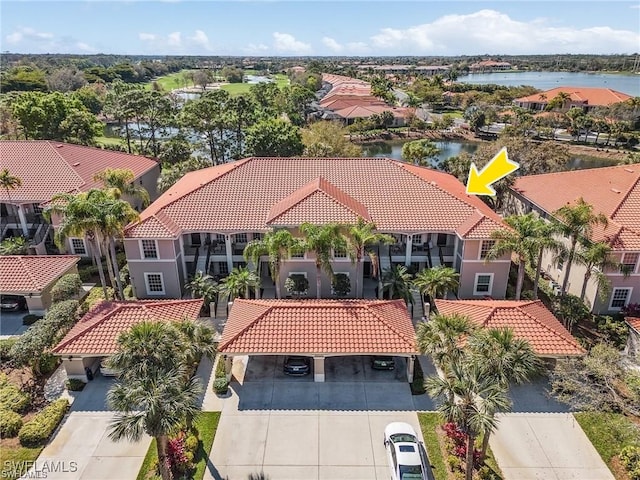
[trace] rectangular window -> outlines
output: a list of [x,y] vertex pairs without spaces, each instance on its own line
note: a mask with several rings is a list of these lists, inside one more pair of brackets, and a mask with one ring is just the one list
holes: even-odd
[[415,245],[422,245],[423,241],[423,235],[421,234],[417,234],[412,236],[412,243]]
[[482,242],[481,240],[480,253],[480,259],[486,259],[488,253],[495,244],[495,240],[483,240]]
[[437,236],[437,246],[442,246],[447,245],[447,239],[448,235],[443,233],[439,233]]
[[246,244],[247,242],[247,234],[245,233],[242,233],[234,235],[234,243],[239,243]]
[[474,295],[491,295],[493,279],[494,273],[489,274],[476,274],[475,278],[474,289]]
[[610,305],[610,310],[618,310],[626,306],[629,302],[631,296],[632,288],[614,288],[612,293]]
[[164,295],[165,293],[164,285],[163,280],[163,273],[146,273],[144,274],[147,293],[149,295]]
[[252,235],[252,239],[255,240],[262,240],[262,233],[258,232],[254,232]]
[[229,271],[228,270],[228,264],[225,262],[218,262],[218,273],[222,275],[228,275]]
[[42,214],[42,210],[43,211],[39,204],[33,204],[33,210],[34,214]]
[[640,255],[640,253],[624,253],[622,260],[622,265],[625,272],[631,273],[635,273]]
[[224,245],[226,241],[226,236],[223,234],[216,234],[216,240],[219,244],[223,244]]
[[71,245],[72,253],[76,255],[80,255],[84,256],[87,254],[85,242],[83,238],[71,238],[70,241]]
[[155,240],[141,240],[142,257],[145,259],[153,259],[158,258],[157,245]]
[[197,246],[201,245],[201,238],[200,233],[191,233],[191,245],[197,245]]
[[347,254],[346,250],[338,249],[334,249],[333,253],[333,257],[336,258],[347,258]]

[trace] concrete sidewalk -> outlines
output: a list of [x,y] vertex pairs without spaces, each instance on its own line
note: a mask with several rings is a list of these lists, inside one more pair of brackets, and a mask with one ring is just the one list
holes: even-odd
[[498,415],[500,420],[497,431],[490,437],[490,445],[506,480],[615,480],[613,476],[571,413],[511,413]]

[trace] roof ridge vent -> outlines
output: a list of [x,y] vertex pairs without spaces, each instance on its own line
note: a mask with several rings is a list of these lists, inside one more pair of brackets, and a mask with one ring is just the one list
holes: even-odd
[[624,168],[625,171],[629,173],[634,173],[634,170],[630,168]]
[[80,162],[77,162],[73,163],[73,166],[76,167],[80,165]]
[[621,192],[621,190],[615,188],[611,188],[611,191],[615,193],[620,194]]

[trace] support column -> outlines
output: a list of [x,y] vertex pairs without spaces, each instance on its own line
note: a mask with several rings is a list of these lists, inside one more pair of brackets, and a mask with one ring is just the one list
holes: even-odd
[[25,214],[23,208],[23,206],[24,205],[20,204],[17,206],[18,210],[18,215],[23,233],[24,237],[27,238],[29,233]]
[[185,256],[184,241],[183,236],[181,233],[179,236],[179,243],[181,251],[181,259],[184,282],[187,282],[188,278]]
[[405,266],[409,267],[411,264],[412,249],[413,235],[411,234],[406,234],[406,239],[407,237],[406,246]]
[[412,356],[407,358],[407,380],[410,384],[413,380],[414,368],[414,363],[416,360],[416,358],[413,354]]
[[314,382],[325,382],[325,372],[324,365],[325,357],[314,357]]
[[225,235],[225,242],[226,256],[228,271],[231,272],[233,268],[233,253],[231,239],[231,235]]

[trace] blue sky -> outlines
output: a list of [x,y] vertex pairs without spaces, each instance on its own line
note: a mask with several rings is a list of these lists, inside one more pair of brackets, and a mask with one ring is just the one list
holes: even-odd
[[168,55],[179,54],[202,55],[425,55],[471,55],[593,53],[599,54],[640,52],[640,3],[623,1],[463,1],[274,1],[183,1],[179,0],[149,1],[2,1],[0,5],[0,50],[18,53],[99,53]]

